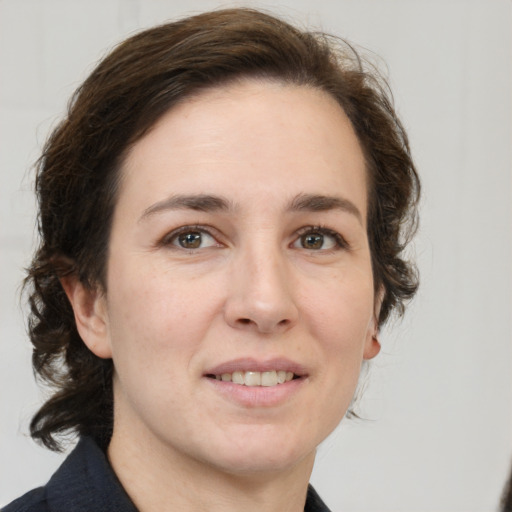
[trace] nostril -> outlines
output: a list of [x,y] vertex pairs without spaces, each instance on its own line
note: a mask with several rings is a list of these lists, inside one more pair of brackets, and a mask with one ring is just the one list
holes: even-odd
[[[240,325],[246,326],[254,324],[261,327],[261,324],[259,324],[253,320],[249,318],[239,318],[236,322]],[[277,324],[273,324],[276,326],[283,327],[287,326],[290,322],[290,320],[285,318],[285,319],[280,320]]]

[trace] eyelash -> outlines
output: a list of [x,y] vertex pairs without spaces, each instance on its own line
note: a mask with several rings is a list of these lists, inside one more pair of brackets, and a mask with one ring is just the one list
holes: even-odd
[[[312,252],[330,252],[342,249],[349,250],[350,246],[342,235],[336,231],[324,226],[316,225],[310,225],[299,229],[296,233],[296,237],[291,245],[295,243],[304,236],[310,234],[317,234],[330,237],[335,241],[335,247],[328,249],[308,249]],[[219,235],[215,235],[211,232],[217,231],[210,226],[198,225],[187,225],[179,228],[165,235],[158,244],[160,246],[169,247],[174,245],[173,242],[182,234],[197,232],[201,234],[205,234],[217,241]],[[176,249],[193,252],[196,248],[186,248],[176,245]],[[308,250],[304,246],[303,249]]]
[[[172,246],[174,241],[182,234],[184,234],[196,232],[202,234],[206,234],[215,240],[219,237],[211,233],[216,230],[209,226],[199,225],[186,225],[188,226],[183,226],[165,235],[161,240],[158,245],[167,247]],[[188,251],[194,251],[194,249],[188,249],[180,246],[176,246],[177,249]]]
[[[331,249],[324,249],[323,252],[339,250],[342,249],[347,250],[350,248],[349,245],[343,236],[338,232],[324,226],[318,225],[314,225],[310,226],[306,226],[297,231],[297,240],[304,236],[308,234],[319,234],[323,236],[327,236],[332,238],[335,243],[335,247]],[[311,252],[318,252],[313,249],[311,249]]]

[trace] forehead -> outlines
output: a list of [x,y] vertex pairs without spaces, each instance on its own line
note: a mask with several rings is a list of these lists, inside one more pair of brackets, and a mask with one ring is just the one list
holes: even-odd
[[131,148],[122,167],[122,182],[120,200],[127,194],[132,205],[144,209],[151,202],[176,193],[213,193],[221,195],[232,194],[241,200],[245,197],[254,198],[261,192],[261,197],[272,201],[273,196],[285,193],[290,197],[302,193],[313,193],[330,195],[337,190],[349,195],[365,215],[366,208],[366,174],[364,157],[350,121],[334,98],[319,89],[267,81],[245,80],[220,87],[209,89],[184,101],[167,112],[144,137]]

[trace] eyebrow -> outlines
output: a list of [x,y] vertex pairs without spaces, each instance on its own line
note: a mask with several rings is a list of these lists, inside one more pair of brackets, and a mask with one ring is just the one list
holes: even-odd
[[345,198],[336,196],[332,196],[309,194],[298,194],[292,201],[288,209],[291,211],[297,211],[320,212],[332,210],[341,210],[355,216],[362,225],[363,223],[363,218],[361,212],[353,202]]
[[[192,210],[206,212],[233,211],[237,209],[236,205],[225,198],[219,196],[204,194],[197,195],[174,195],[156,203],[149,207],[144,211],[139,219],[140,222],[153,215],[160,212],[172,210]],[[333,210],[340,210],[353,215],[363,224],[362,214],[355,204],[348,199],[336,196],[331,196],[315,194],[299,194],[293,198],[286,210],[292,212],[321,212]]]
[[187,210],[187,209],[205,212],[226,211],[234,209],[232,203],[226,199],[218,196],[201,194],[199,195],[174,195],[167,198],[154,204],[145,210],[139,219],[139,222],[159,212],[170,210]]

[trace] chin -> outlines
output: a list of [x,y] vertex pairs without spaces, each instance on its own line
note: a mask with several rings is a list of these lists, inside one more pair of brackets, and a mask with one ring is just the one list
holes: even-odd
[[316,448],[316,444],[302,440],[294,440],[290,435],[262,436],[255,433],[252,437],[249,431],[246,435],[237,437],[238,441],[233,443],[233,439],[226,439],[228,445],[219,442],[215,464],[220,465],[226,472],[238,475],[279,472],[290,470],[305,460],[314,459]]
[[237,476],[279,473],[289,471],[296,467],[306,460],[314,459],[315,450],[308,454],[302,454],[299,456],[284,456],[281,454],[259,454],[259,456],[247,455],[238,456],[222,461],[222,468],[224,472]]

